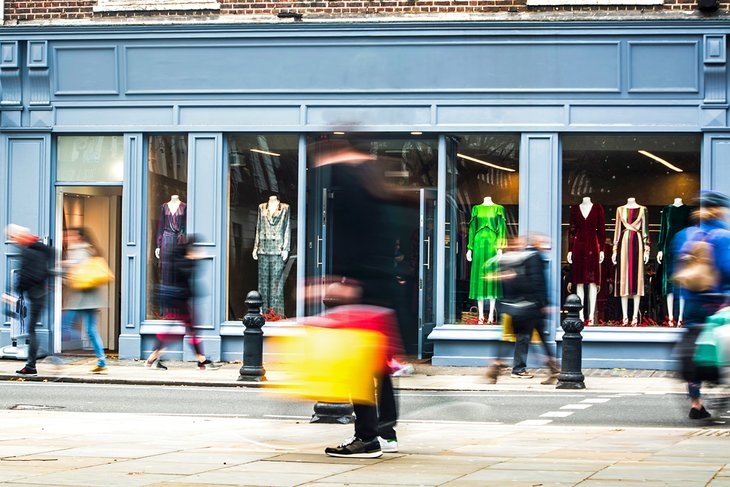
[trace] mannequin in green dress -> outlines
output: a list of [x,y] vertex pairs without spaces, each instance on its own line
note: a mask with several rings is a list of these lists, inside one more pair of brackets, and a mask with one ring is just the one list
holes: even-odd
[[676,322],[674,316],[674,288],[671,280],[671,276],[674,270],[673,261],[674,257],[671,251],[673,237],[681,230],[691,225],[690,224],[691,209],[684,204],[681,197],[675,198],[673,203],[664,208],[662,215],[659,242],[659,250],[657,253],[657,260],[660,265],[664,261],[662,269],[662,291],[666,298],[668,321],[670,326],[677,326],[683,321],[684,301],[680,295],[679,302],[678,317]]
[[493,202],[491,197],[487,196],[482,203],[473,207],[470,222],[466,258],[472,264],[471,269],[469,298],[477,301],[479,324],[484,324],[484,300],[489,300],[490,308],[487,323],[495,323],[495,311],[496,299],[501,298],[501,287],[499,281],[491,278],[495,276],[499,270],[498,261],[501,257],[503,249],[506,245],[506,223],[504,207]]

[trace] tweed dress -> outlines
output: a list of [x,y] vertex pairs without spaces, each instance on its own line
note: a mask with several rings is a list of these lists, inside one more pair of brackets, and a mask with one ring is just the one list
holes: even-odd
[[495,277],[499,270],[499,265],[496,259],[497,250],[506,246],[506,223],[504,206],[498,205],[485,205],[481,204],[473,207],[469,228],[469,233],[467,249],[472,251],[472,261],[471,265],[469,298],[476,300],[501,298],[501,285]]

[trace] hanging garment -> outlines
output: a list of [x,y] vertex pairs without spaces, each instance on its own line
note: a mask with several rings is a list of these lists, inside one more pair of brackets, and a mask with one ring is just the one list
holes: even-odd
[[284,263],[282,252],[290,250],[290,208],[288,204],[280,203],[274,212],[269,212],[268,203],[266,202],[259,205],[256,232],[254,244],[254,250],[258,257],[258,274],[259,292],[262,298],[264,311],[272,310],[280,315],[284,315],[284,301],[283,297],[284,289],[283,275]]
[[504,207],[500,205],[480,205],[473,206],[469,229],[467,249],[472,251],[469,298],[477,300],[501,298],[501,285],[495,278],[499,270],[499,266],[496,260],[497,250],[506,247],[506,223]]
[[600,284],[601,278],[600,252],[605,238],[605,220],[603,206],[594,203],[585,217],[579,205],[570,208],[570,220],[568,234],[568,249],[572,254],[572,284],[586,284],[591,283]]
[[673,293],[674,287],[671,277],[674,272],[674,255],[672,249],[672,240],[677,233],[690,225],[691,208],[686,205],[679,206],[669,205],[662,210],[661,221],[661,227],[657,250],[663,252],[661,277],[662,281],[662,294],[666,296],[668,294]]
[[[168,203],[161,204],[156,243],[157,246],[160,250],[159,262],[160,268],[160,280],[159,284],[162,286],[173,286],[175,283],[175,269],[172,261],[175,249],[182,241],[186,233],[186,218],[187,212],[185,203],[181,202],[174,213],[170,210]],[[164,303],[160,303],[160,316],[163,318],[173,311]]]
[[633,208],[622,206],[617,208],[613,252],[617,254],[615,296],[644,296],[644,256],[649,247],[649,237],[646,207],[640,206]]

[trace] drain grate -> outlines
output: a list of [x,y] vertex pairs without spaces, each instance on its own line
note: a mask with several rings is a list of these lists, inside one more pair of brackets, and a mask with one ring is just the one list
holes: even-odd
[[58,410],[65,408],[62,406],[42,405],[26,404],[16,404],[8,408],[10,410]]
[[698,430],[689,436],[696,437],[730,437],[730,430],[724,429],[704,429],[702,430]]

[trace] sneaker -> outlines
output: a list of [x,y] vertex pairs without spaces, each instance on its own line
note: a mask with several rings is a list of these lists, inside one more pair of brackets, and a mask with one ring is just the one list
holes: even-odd
[[25,376],[36,376],[37,374],[37,369],[32,367],[31,367],[26,366],[21,369],[16,371],[17,374]]
[[412,364],[407,363],[405,364],[399,364],[400,366],[399,368],[393,371],[391,375],[394,377],[404,376],[408,376],[413,374],[415,370]]
[[101,373],[106,371],[109,369],[105,366],[98,365],[92,369],[91,370],[90,372],[93,373]]
[[380,437],[378,437],[379,444],[381,449],[383,453],[398,453],[398,443],[397,439],[387,439]]
[[156,365],[155,367],[156,369],[167,370],[168,368],[168,367],[164,365],[162,361],[158,360]]
[[378,458],[382,456],[382,452],[378,438],[368,441],[364,441],[356,437],[353,437],[337,447],[329,447],[325,449],[325,454],[332,457],[349,458],[347,457],[358,458]]
[[524,372],[512,372],[511,377],[514,378],[526,379],[530,379],[534,377],[534,375],[526,371],[522,371]]
[[701,406],[699,409],[693,408],[690,409],[689,415],[688,415],[690,419],[707,419],[711,417],[711,414],[706,410],[704,406]]

